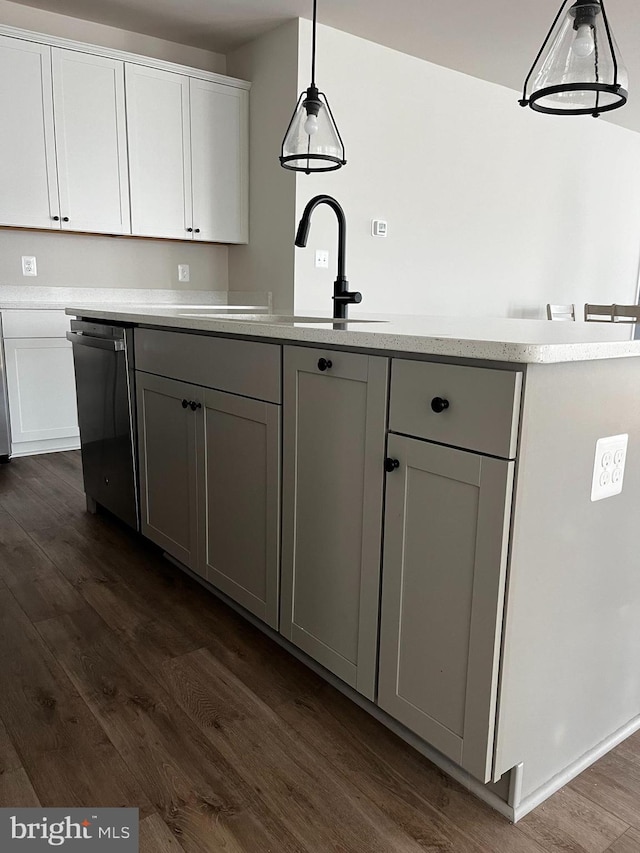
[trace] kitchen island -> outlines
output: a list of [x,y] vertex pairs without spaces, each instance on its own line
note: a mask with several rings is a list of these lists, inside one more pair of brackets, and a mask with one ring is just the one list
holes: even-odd
[[[142,531],[170,555],[452,775],[515,821],[640,726],[640,576],[635,545],[635,515],[640,502],[640,398],[637,391],[640,343],[631,339],[630,326],[487,319],[363,317],[338,326],[329,318],[217,317],[209,310],[75,307],[69,315],[134,325]],[[596,450],[599,439],[628,436],[623,454]],[[609,497],[613,478],[622,491]]]

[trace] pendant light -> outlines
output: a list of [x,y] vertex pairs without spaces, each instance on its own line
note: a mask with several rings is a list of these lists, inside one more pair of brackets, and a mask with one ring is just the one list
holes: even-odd
[[281,149],[280,162],[283,168],[307,173],[334,171],[346,164],[344,146],[326,96],[318,90],[315,83],[317,13],[317,0],[313,0],[313,22],[311,84],[300,96],[285,135]]
[[622,107],[627,101],[628,77],[610,28],[603,0],[576,0],[567,10],[570,0],[566,0],[561,7],[525,81],[521,105],[543,113],[558,115],[591,115],[597,118],[601,113]]

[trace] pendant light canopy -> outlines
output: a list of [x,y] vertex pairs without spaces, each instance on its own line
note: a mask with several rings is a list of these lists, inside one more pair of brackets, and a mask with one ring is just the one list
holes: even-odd
[[282,144],[280,163],[284,168],[297,171],[303,171],[307,174],[337,170],[346,164],[344,146],[326,96],[317,89],[315,82],[317,14],[317,0],[313,1],[313,25],[311,81],[309,88],[300,95]]
[[603,0],[578,0],[569,6],[570,0],[566,0],[561,7],[525,81],[521,105],[543,113],[559,115],[598,115],[622,107],[627,101],[628,77],[608,22]]

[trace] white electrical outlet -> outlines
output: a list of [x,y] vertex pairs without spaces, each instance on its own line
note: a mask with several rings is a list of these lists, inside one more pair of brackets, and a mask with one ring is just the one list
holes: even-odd
[[23,276],[37,276],[37,268],[36,257],[32,256],[22,256],[22,272]]
[[596,446],[592,484],[591,501],[596,501],[616,495],[622,492],[628,442],[628,433],[616,436],[606,437],[598,440]]
[[188,264],[178,264],[178,282],[190,282],[190,268]]
[[324,250],[318,249],[315,253],[315,268],[328,268],[329,264],[329,254],[328,250]]
[[372,231],[371,229],[372,236],[381,237],[386,237],[388,233],[388,224],[386,220],[380,220],[374,219],[371,223],[372,227]]

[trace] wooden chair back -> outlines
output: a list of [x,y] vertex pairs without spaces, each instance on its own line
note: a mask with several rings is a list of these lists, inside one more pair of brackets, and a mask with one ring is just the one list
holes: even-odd
[[611,322],[634,323],[640,321],[640,305],[620,305],[616,304],[606,305],[599,305],[586,303],[584,307],[584,318],[586,322]]

